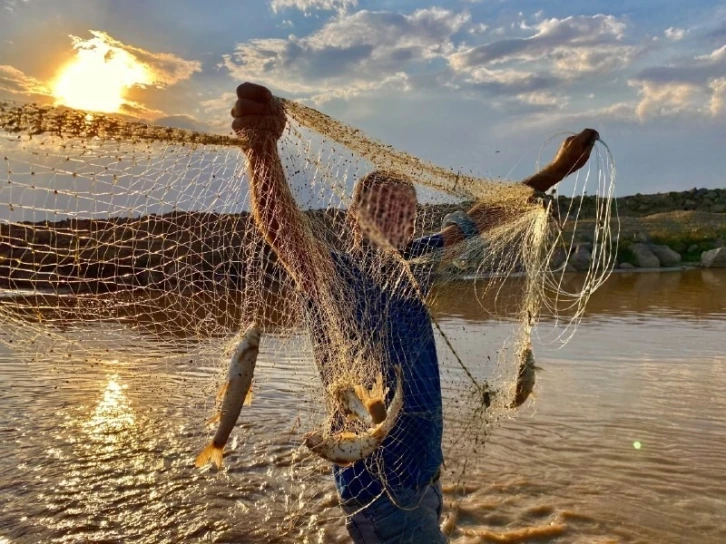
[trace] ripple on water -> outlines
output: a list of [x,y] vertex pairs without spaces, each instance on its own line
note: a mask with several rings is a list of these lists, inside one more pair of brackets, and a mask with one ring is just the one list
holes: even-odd
[[[659,290],[658,275],[642,275],[635,279],[620,278],[594,296],[589,315],[570,344],[559,350],[536,343],[537,363],[546,369],[537,375],[536,397],[520,409],[516,419],[502,420],[474,454],[465,436],[449,454],[443,478],[446,516],[444,525],[455,543],[474,542],[726,542],[724,483],[726,476],[726,360],[722,349],[726,283],[703,277],[701,288],[694,275],[664,280],[669,292]],[[315,373],[305,354],[276,349],[261,355],[253,405],[246,408],[229,446],[223,471],[194,469],[193,459],[210,435],[203,425],[211,410],[222,362],[213,357],[196,360],[181,350],[165,357],[163,348],[127,361],[122,354],[87,361],[58,352],[57,359],[28,362],[5,350],[0,355],[0,542],[170,542],[210,540],[220,542],[346,542],[329,467],[301,449],[301,435],[315,418],[305,401],[314,389]],[[473,362],[498,349],[490,340],[500,325],[472,306],[473,297],[457,297],[455,293],[442,300],[456,311],[439,316],[444,329],[457,332],[460,349]],[[456,410],[446,432],[467,428],[467,410]],[[444,373],[445,392],[451,399],[457,395],[456,371]]]

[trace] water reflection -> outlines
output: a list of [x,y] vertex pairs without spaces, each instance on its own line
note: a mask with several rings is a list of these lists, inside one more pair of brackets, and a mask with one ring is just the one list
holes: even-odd
[[133,410],[125,393],[128,388],[127,384],[121,385],[119,375],[113,375],[108,377],[107,385],[90,419],[84,423],[83,427],[92,439],[100,439],[106,443],[119,442],[118,434],[135,426],[136,420]]
[[[242,413],[221,472],[195,470],[193,456],[209,437],[204,430],[223,360],[192,357],[190,345],[182,342],[181,330],[201,315],[213,333],[240,319],[239,309],[228,308],[234,319],[213,312],[211,303],[176,300],[167,311],[161,298],[127,304],[126,320],[114,327],[114,340],[101,345],[109,330],[85,322],[78,335],[87,352],[92,345],[98,353],[89,358],[56,349],[30,366],[0,344],[0,531],[13,542],[284,542],[347,542],[327,465],[305,456],[300,439],[315,417],[310,412],[316,374],[300,339],[267,337],[258,364],[255,402]],[[494,540],[594,542],[726,543],[724,484],[726,477],[726,364],[723,347],[726,300],[726,271],[695,270],[681,274],[615,274],[590,302],[589,313],[571,343],[558,351],[536,344],[537,362],[547,370],[537,376],[536,397],[523,406],[515,419],[500,422],[477,449],[448,448],[444,485],[453,543]],[[498,348],[497,332],[503,327],[482,308],[494,302],[473,285],[462,282],[439,292],[434,301],[439,320],[464,359],[486,373],[496,372],[486,357]],[[461,374],[444,353],[441,373],[447,398],[463,404]],[[164,319],[179,326],[173,340],[157,337],[152,322]],[[221,339],[202,340],[199,328],[193,328],[193,340],[221,353]],[[447,480],[453,470],[466,462],[466,479]],[[521,287],[514,281],[504,287],[501,296],[516,296]],[[72,311],[79,316],[89,311],[79,303]],[[451,436],[458,427],[450,420],[445,431]],[[134,323],[131,308],[145,308]],[[118,332],[130,325],[133,330],[124,337]]]

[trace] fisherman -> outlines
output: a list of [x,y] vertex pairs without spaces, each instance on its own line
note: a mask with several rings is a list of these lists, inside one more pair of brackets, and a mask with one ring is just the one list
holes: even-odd
[[[365,345],[376,346],[377,353],[383,354],[386,383],[395,384],[397,367],[403,370],[403,408],[390,435],[386,438],[374,463],[365,458],[346,467],[334,465],[336,484],[347,519],[346,526],[355,543],[403,542],[434,543],[447,541],[439,526],[443,500],[439,478],[442,456],[443,415],[439,370],[431,319],[421,296],[410,296],[411,291],[424,296],[429,283],[425,276],[411,279],[402,274],[383,282],[380,275],[399,271],[381,248],[380,236],[407,261],[456,245],[466,239],[477,236],[503,221],[500,213],[493,213],[482,204],[447,216],[440,232],[412,241],[417,201],[413,183],[401,174],[376,171],[357,182],[348,215],[355,239],[348,252],[330,251],[309,232],[286,180],[276,145],[287,123],[283,106],[266,87],[246,82],[237,88],[237,101],[232,109],[233,127],[246,158],[253,215],[257,226],[308,302],[309,323],[319,366],[323,368],[337,339],[326,337],[331,304],[341,306],[334,311],[346,316],[353,329],[352,342],[363,333]],[[587,129],[565,140],[552,163],[522,183],[542,193],[585,164],[598,137],[597,131]],[[335,293],[345,293],[344,300]]]

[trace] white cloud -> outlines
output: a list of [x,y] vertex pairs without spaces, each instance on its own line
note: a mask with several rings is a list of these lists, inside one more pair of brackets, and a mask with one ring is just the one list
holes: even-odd
[[469,28],[468,32],[471,34],[482,34],[488,30],[488,25],[482,23],[478,23],[478,24],[473,25]]
[[202,71],[200,61],[187,60],[170,53],[161,53],[151,52],[138,47],[126,44],[112,37],[106,32],[91,30],[90,34],[94,37],[87,40],[71,35],[74,48],[80,50],[99,50],[111,55],[117,55],[125,57],[130,57],[132,61],[141,64],[148,70],[152,77],[150,84],[160,88],[166,87],[190,78],[194,73]]
[[613,16],[599,14],[592,16],[572,16],[562,19],[553,18],[537,22],[531,26],[520,24],[520,29],[534,31],[532,35],[527,37],[502,39],[457,52],[450,60],[453,68],[458,71],[467,71],[482,66],[512,62],[527,63],[537,63],[541,68],[545,62],[559,75],[565,77],[573,77],[581,74],[608,71],[628,65],[639,49],[635,46],[623,43],[626,26],[625,22]]
[[566,106],[568,102],[567,98],[558,96],[546,91],[537,92],[523,93],[516,95],[518,99],[528,104],[550,108],[562,109]]
[[644,70],[629,80],[630,85],[637,88],[640,95],[640,102],[635,111],[642,120],[652,116],[663,116],[672,115],[687,111],[704,115],[718,115],[723,111],[724,89],[723,83],[726,70],[726,44],[708,54],[699,55],[689,59],[681,58],[667,65],[650,67]]
[[464,28],[470,19],[468,13],[456,13],[438,8],[416,10],[410,14],[363,11],[336,16],[317,31],[305,37],[290,36],[286,39],[260,39],[238,44],[233,54],[224,56],[222,64],[236,80],[254,79],[298,96],[307,96],[317,101],[355,96],[382,88],[409,89],[410,85],[406,70],[448,56],[456,50],[451,37]]
[[28,0],[4,0],[2,3],[2,8],[10,13],[14,13],[17,8],[28,2]]
[[15,97],[20,96],[36,100],[47,101],[51,96],[50,90],[39,80],[26,74],[20,70],[10,65],[0,65],[0,94],[11,95]]
[[639,118],[643,120],[651,116],[662,116],[678,114],[692,107],[693,100],[699,90],[697,86],[689,83],[658,83],[643,81],[632,84],[639,87],[640,101],[637,106],[635,112]]
[[714,117],[719,115],[726,114],[726,77],[720,78],[714,80],[709,83],[709,87],[713,92],[710,103],[710,109],[711,113]]
[[357,0],[270,0],[270,6],[274,13],[288,9],[296,9],[306,14],[316,10],[345,12],[350,7],[355,7],[357,4]]
[[683,39],[688,31],[684,29],[680,28],[672,27],[668,27],[664,32],[665,36],[669,39],[675,41],[679,41]]

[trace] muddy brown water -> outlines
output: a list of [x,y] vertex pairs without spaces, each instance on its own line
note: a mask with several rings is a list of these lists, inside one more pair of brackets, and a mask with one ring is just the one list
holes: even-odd
[[[551,321],[540,324],[534,346],[540,371],[534,397],[513,416],[499,421],[460,479],[444,473],[446,523],[453,542],[584,542],[726,543],[726,270],[694,270],[681,272],[616,274],[594,295],[572,341],[560,348],[552,342]],[[262,342],[253,405],[245,408],[233,436],[222,472],[195,470],[192,460],[209,436],[202,426],[211,409],[213,389],[223,367],[211,361],[190,360],[179,336],[146,355],[122,348],[119,339],[104,357],[86,361],[59,353],[34,360],[22,353],[0,347],[0,543],[62,542],[347,542],[327,466],[304,455],[299,438],[308,420],[299,418],[313,374],[301,340],[286,340],[285,349],[274,349],[283,340],[270,333]],[[444,330],[451,333],[465,358],[495,351],[502,323],[492,319],[475,300],[480,285],[461,281],[436,300],[435,311]],[[447,451],[449,468],[460,466],[472,452],[452,448]]]

